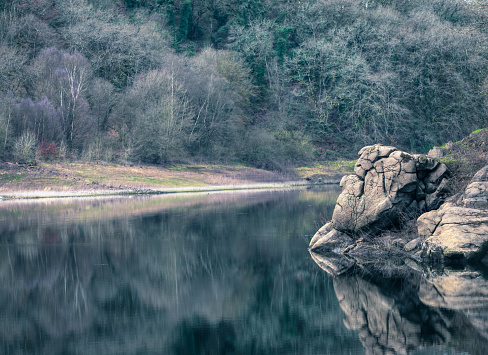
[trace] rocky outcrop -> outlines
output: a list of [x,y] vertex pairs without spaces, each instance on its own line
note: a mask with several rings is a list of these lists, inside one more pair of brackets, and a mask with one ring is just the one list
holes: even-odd
[[[461,196],[453,197],[444,203],[448,190],[449,170],[435,159],[422,155],[414,155],[399,151],[392,147],[376,145],[363,148],[359,153],[360,157],[355,166],[355,174],[343,177],[341,181],[342,192],[338,198],[331,221],[318,231],[310,243],[310,249],[322,253],[331,253],[348,256],[347,262],[341,259],[336,272],[358,256],[367,257],[390,258],[395,252],[397,256],[404,257],[399,250],[416,260],[421,259],[446,263],[485,262],[488,266],[488,165],[477,172]],[[410,217],[420,212],[426,212],[417,219],[418,237],[406,238],[400,248],[390,248],[391,244],[378,245],[379,238],[375,236],[376,232],[387,229],[396,223],[404,216]]]
[[321,249],[325,251],[330,251],[336,253],[341,253],[349,246],[353,243],[353,239],[345,233],[339,231],[335,229],[332,222],[327,223],[317,231],[310,242],[310,246],[313,246],[314,249]]
[[469,208],[484,209],[488,209],[488,167],[487,165],[475,174],[470,183],[467,187],[464,194],[462,202],[463,207]]
[[447,202],[438,209],[421,215],[418,219],[418,230],[420,237],[424,239],[422,257],[444,262],[475,261],[483,259],[488,251],[488,165],[476,173],[461,198]]
[[355,166],[355,174],[343,177],[341,181],[342,192],[338,198],[333,214],[332,221],[321,228],[310,242],[311,249],[342,254],[352,250],[348,247],[353,243],[354,235],[361,233],[373,234],[397,223],[401,218],[418,216],[422,212],[429,211],[440,206],[447,192],[447,179],[449,172],[446,166],[435,159],[422,155],[414,155],[399,151],[394,147],[378,145],[363,147],[359,152],[360,157]]
[[362,148],[359,152],[360,157],[355,166],[355,174],[346,176],[341,180],[342,192],[338,199],[332,218],[333,228],[339,231],[349,233],[357,233],[361,231],[374,232],[390,227],[394,224],[403,216],[431,210],[438,208],[447,192],[446,179],[449,174],[447,167],[435,159],[422,155],[414,155],[399,151],[394,147],[375,145]]

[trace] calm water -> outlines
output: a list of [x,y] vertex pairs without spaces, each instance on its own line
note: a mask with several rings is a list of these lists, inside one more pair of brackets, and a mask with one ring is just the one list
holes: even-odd
[[369,272],[365,269],[335,278],[328,276],[312,258],[307,249],[310,238],[326,219],[330,219],[339,189],[332,187],[327,189],[262,192],[237,192],[183,195],[69,200],[45,200],[33,202],[1,202],[0,214],[0,353],[7,354],[358,354],[409,353],[432,354],[484,353],[488,331],[488,290],[485,279],[479,271],[463,270],[416,272],[411,270],[387,275]]

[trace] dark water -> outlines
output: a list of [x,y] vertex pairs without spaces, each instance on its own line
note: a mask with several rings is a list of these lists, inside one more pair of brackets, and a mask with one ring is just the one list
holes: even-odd
[[405,272],[383,275],[362,270],[335,278],[329,277],[312,259],[307,249],[311,236],[330,217],[339,189],[329,188],[320,190],[264,191],[101,199],[47,200],[32,202],[4,202],[0,206],[0,354],[312,354],[463,353],[478,353],[487,348],[488,322],[486,280],[479,272],[471,270],[429,271],[429,278],[422,272]]

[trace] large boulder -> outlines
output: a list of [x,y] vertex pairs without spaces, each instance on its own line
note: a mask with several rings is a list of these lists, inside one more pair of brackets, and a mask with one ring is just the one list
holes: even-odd
[[355,174],[344,177],[341,181],[342,192],[337,201],[332,218],[333,229],[347,233],[357,233],[363,231],[373,233],[392,226],[403,216],[412,216],[416,214],[438,208],[441,204],[447,192],[447,185],[445,179],[450,175],[446,166],[435,159],[422,155],[414,155],[400,151],[393,147],[378,145],[363,147],[359,152],[360,157],[355,166]]
[[418,230],[420,237],[424,238],[422,256],[425,258],[434,259],[445,262],[474,261],[483,259],[487,254],[488,246],[488,165],[475,175],[466,189],[462,197],[456,201],[448,201],[437,210],[423,214],[418,219]]

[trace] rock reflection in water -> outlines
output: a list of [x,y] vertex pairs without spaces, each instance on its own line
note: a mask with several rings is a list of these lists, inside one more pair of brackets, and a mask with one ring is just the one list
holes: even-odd
[[338,189],[330,191],[330,201],[324,198],[329,192],[295,191],[213,194],[127,199],[114,199],[111,204],[98,200],[50,202],[0,204],[0,353],[7,354],[323,354],[358,353],[362,348],[354,333],[337,325],[341,320],[341,312],[329,277],[316,268],[306,252],[307,239],[314,231],[321,218],[330,218]]
[[391,266],[387,268],[383,265],[362,265],[356,261],[352,262],[339,255],[322,255],[311,252],[312,257],[319,266],[334,277],[333,283],[335,292],[344,313],[344,323],[348,329],[356,330],[367,354],[408,354],[422,349],[437,348],[450,349],[455,353],[485,354],[488,347],[488,281],[480,271],[467,269],[458,270],[450,269],[426,269],[419,271],[414,270],[405,265]]

